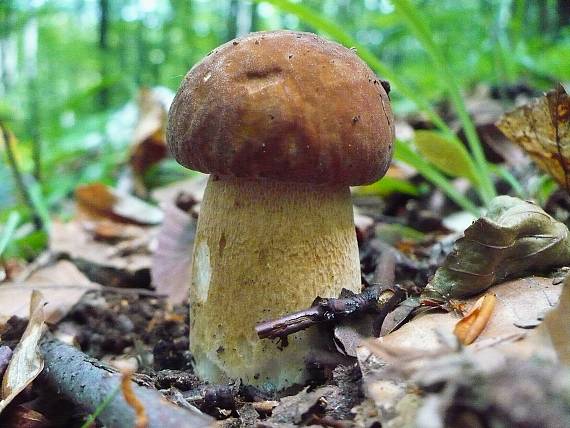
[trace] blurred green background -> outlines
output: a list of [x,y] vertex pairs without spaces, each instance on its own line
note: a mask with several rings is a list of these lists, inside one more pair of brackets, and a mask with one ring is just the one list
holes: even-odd
[[[96,181],[114,185],[128,158],[128,149],[137,117],[136,98],[140,88],[161,86],[175,91],[187,70],[217,45],[247,32],[282,28],[312,31],[355,48],[380,76],[392,81],[392,97],[396,113],[403,116],[422,109],[420,104],[440,106],[449,94],[449,76],[453,78],[464,95],[481,83],[493,89],[501,96],[518,84],[541,91],[550,88],[558,81],[570,81],[570,1],[556,0],[405,0],[401,10],[394,6],[399,0],[284,1],[193,0],[0,0],[0,121],[15,135],[13,151],[32,200],[27,204],[17,192],[4,144],[0,145],[0,223],[5,222],[11,210],[18,209],[24,224],[32,216],[26,207],[33,203],[41,215],[64,211],[64,202],[78,184]],[[45,243],[45,234],[30,230],[24,235],[31,254]],[[183,174],[171,164],[172,174]]]

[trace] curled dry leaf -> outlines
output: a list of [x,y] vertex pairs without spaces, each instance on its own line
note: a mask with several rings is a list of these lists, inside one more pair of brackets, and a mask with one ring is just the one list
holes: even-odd
[[121,390],[124,398],[128,405],[134,410],[135,414],[135,419],[134,428],[148,428],[148,419],[144,405],[141,402],[138,398],[133,388],[131,380],[133,372],[131,371],[123,371],[121,379]]
[[124,225],[130,239],[121,240],[118,245],[101,240],[94,234],[90,224],[85,227],[83,222],[73,221],[66,223],[54,221],[50,233],[50,249],[52,253],[69,259],[92,281],[109,286],[147,287],[150,282],[150,273],[151,255],[150,244],[155,235],[157,229],[133,225]]
[[196,219],[189,214],[179,209],[174,204],[170,203],[165,206],[165,219],[157,235],[157,245],[152,257],[151,273],[152,283],[158,293],[166,295],[172,304],[179,304],[185,301],[189,288],[189,278],[191,278],[192,250],[196,227]]
[[23,282],[8,282],[0,286],[0,321],[5,320],[15,315],[24,318],[28,316],[30,297],[34,290],[42,291],[46,297],[44,311],[46,322],[54,324],[60,321],[79,300],[85,292],[98,288],[99,284],[92,282],[69,261],[61,260],[53,265],[42,268],[35,272]]
[[16,347],[2,381],[0,408],[1,413],[11,401],[39,375],[43,368],[43,360],[39,353],[39,342],[42,336],[44,329],[43,296],[39,291],[33,291],[30,301],[29,316],[29,321],[20,341]]
[[565,279],[563,290],[557,307],[548,313],[544,321],[545,331],[549,336],[558,356],[559,360],[566,365],[570,365],[570,329],[568,328],[570,324],[570,276]]
[[148,168],[161,161],[167,154],[165,132],[167,113],[169,106],[161,98],[158,92],[148,88],[142,88],[139,93],[138,103],[139,115],[133,137],[133,147],[130,159],[130,164],[135,174],[139,176],[143,174]]
[[157,207],[149,204],[140,199],[130,195],[119,192],[112,188],[101,183],[94,183],[77,187],[75,191],[75,198],[79,214],[90,219],[108,219],[122,223],[129,223],[141,225],[155,225],[160,223],[163,219],[163,212]]
[[477,300],[477,301],[465,316],[459,321],[457,323],[454,330],[455,335],[463,345],[469,345],[477,339],[486,326],[490,319],[494,309],[496,300],[496,296],[492,294],[487,294]]
[[454,298],[462,298],[475,295],[508,278],[519,277],[527,273],[541,272],[570,264],[570,248],[568,228],[562,223],[553,218],[536,205],[510,196],[499,196],[490,203],[487,215],[479,219],[466,229],[463,237],[456,241],[454,248],[422,293],[422,302],[444,302]]
[[497,125],[502,132],[510,139],[520,145],[526,151],[542,170],[548,173],[562,186],[570,191],[570,98],[562,85],[558,85],[555,89],[546,93],[543,97],[504,115]]
[[[506,282],[492,287],[491,291],[496,297],[492,316],[488,321],[486,326],[482,331],[478,340],[468,347],[473,348],[488,346],[499,348],[510,354],[519,357],[526,355],[538,355],[548,359],[552,359],[552,350],[540,340],[539,333],[534,330],[519,327],[520,324],[528,324],[532,321],[537,321],[544,316],[544,313],[555,305],[561,293],[562,285],[554,282],[550,278],[532,277],[527,277]],[[420,314],[397,330],[379,339],[372,339],[374,342],[386,347],[396,347],[425,353],[438,351],[442,346],[441,339],[453,338],[452,333],[456,327],[458,319],[457,315],[452,312],[445,313],[432,311]],[[467,307],[474,306],[479,297],[466,300]]]

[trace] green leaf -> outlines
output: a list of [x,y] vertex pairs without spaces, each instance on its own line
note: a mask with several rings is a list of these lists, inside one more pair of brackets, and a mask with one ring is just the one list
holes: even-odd
[[446,174],[456,177],[464,177],[470,180],[476,188],[479,184],[479,180],[476,168],[469,154],[463,145],[458,142],[450,140],[440,133],[436,131],[424,130],[415,131],[415,145],[421,154],[428,160]]
[[9,216],[0,234],[0,257],[10,242],[13,236],[17,226],[20,220],[20,214],[16,211],[12,211]]
[[480,218],[465,230],[463,237],[457,240],[453,250],[438,269],[422,293],[422,300],[446,300],[450,298],[466,298],[477,294],[496,284],[508,279],[541,272],[547,272],[557,267],[566,266],[570,263],[570,240],[567,226],[551,217],[536,204],[505,195],[494,198],[485,216]]
[[392,177],[385,177],[369,185],[355,187],[354,192],[358,195],[376,195],[384,197],[394,193],[399,193],[414,196],[419,196],[420,192],[418,187],[408,181]]
[[394,156],[394,159],[399,160],[413,167],[425,178],[441,190],[453,201],[466,211],[470,212],[477,216],[479,215],[479,208],[476,206],[467,198],[455,189],[446,177],[442,174],[431,164],[425,160],[423,156],[414,151],[406,142],[400,140],[396,140]]

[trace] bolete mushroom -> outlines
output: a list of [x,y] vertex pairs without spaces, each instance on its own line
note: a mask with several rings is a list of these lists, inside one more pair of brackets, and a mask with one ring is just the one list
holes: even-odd
[[309,351],[321,345],[322,338],[312,330],[289,336],[289,345],[283,348],[272,342],[257,339],[254,328],[257,323],[309,306],[316,297],[336,297],[343,287],[356,292],[360,291],[360,265],[349,186],[374,182],[384,175],[391,160],[394,126],[389,99],[382,83],[354,51],[309,33],[286,31],[253,33],[221,45],[190,70],[185,77],[170,109],[168,128],[168,146],[178,162],[188,168],[211,174],[205,191],[196,231],[190,299],[190,345],[198,375],[213,382],[240,378],[246,383],[279,388],[304,381],[304,359]]

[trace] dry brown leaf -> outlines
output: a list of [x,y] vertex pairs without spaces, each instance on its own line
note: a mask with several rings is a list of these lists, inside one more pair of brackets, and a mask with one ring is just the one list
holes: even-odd
[[502,132],[510,139],[520,145],[527,152],[540,168],[551,175],[565,189],[570,190],[570,98],[562,85],[558,85],[556,89],[548,92],[545,96],[504,115],[497,125]]
[[167,120],[168,106],[158,92],[148,88],[142,88],[139,93],[138,103],[139,115],[133,137],[133,147],[130,160],[130,164],[136,176],[141,175],[149,168],[164,159],[167,155],[165,129]]
[[476,302],[466,315],[459,321],[457,323],[454,329],[455,336],[459,339],[462,344],[469,345],[477,339],[486,326],[490,319],[496,302],[496,297],[492,294],[487,294],[476,301]]
[[100,285],[89,281],[85,275],[79,271],[74,264],[66,260],[61,260],[55,264],[38,270],[22,282],[8,282],[0,285],[0,321],[4,321],[14,315],[24,318],[28,316],[30,296],[34,290],[43,291],[46,305],[44,309],[46,321],[54,324],[58,322],[66,315],[73,305],[77,303],[86,291],[100,287]]
[[570,279],[568,276],[564,283],[564,287],[557,307],[548,313],[544,322],[544,327],[551,340],[560,361],[566,365],[570,365]]
[[179,304],[184,302],[188,295],[191,274],[193,245],[196,227],[196,219],[189,214],[179,209],[171,203],[164,208],[165,214],[165,219],[157,235],[157,245],[152,257],[151,277],[153,285],[158,293],[166,295],[172,304]]
[[76,221],[65,223],[54,221],[50,233],[50,249],[54,254],[67,257],[92,281],[109,286],[120,286],[145,287],[149,285],[150,279],[151,251],[149,247],[157,229],[132,225],[128,226],[130,238],[113,245],[107,242],[96,240],[92,233],[84,227],[83,223]]
[[109,219],[117,222],[141,225],[155,225],[160,223],[163,218],[163,213],[159,208],[149,204],[140,199],[130,195],[121,193],[112,188],[101,183],[93,183],[77,187],[75,191],[75,196],[78,212],[83,218],[93,219],[97,220],[102,219]]
[[2,416],[2,419],[6,427],[31,428],[48,428],[53,427],[53,424],[41,413],[35,410],[27,408],[23,405],[18,405],[7,409]]
[[121,389],[123,396],[125,400],[133,409],[135,413],[135,419],[134,428],[148,428],[148,418],[144,406],[141,402],[137,397],[132,387],[132,382],[131,380],[133,372],[131,371],[126,371],[122,373],[121,384]]
[[208,175],[197,173],[197,176],[188,179],[176,182],[166,186],[158,188],[152,191],[151,195],[153,200],[157,202],[161,206],[166,206],[170,204],[175,204],[177,197],[181,194],[187,194],[197,202],[201,202],[203,198],[204,193],[208,179]]
[[542,272],[570,264],[570,234],[566,225],[550,216],[536,204],[503,194],[493,199],[489,205],[486,215],[480,218],[464,231],[463,237],[457,240],[452,251],[437,270],[434,276],[423,290],[421,298],[422,302],[446,302],[450,299],[475,296],[493,285],[509,279],[537,272]]
[[[496,295],[496,302],[493,316],[480,336],[479,340],[469,347],[477,347],[480,342],[504,348],[506,352],[516,354],[520,356],[538,353],[547,357],[551,356],[550,350],[544,348],[535,341],[535,334],[530,334],[528,329],[519,327],[516,325],[527,325],[542,318],[545,312],[555,305],[561,292],[562,285],[553,283],[551,278],[529,277],[507,282],[494,286],[489,290]],[[440,349],[442,337],[447,337],[451,335],[457,323],[458,317],[452,313],[439,313],[429,312],[420,315],[408,322],[399,329],[385,336],[374,340],[385,346],[425,352],[434,352]],[[479,297],[466,300],[468,304],[473,305]],[[525,335],[524,340],[512,341],[520,337]]]
[[11,401],[41,373],[44,364],[38,350],[40,340],[42,336],[45,326],[45,321],[43,309],[43,295],[38,291],[34,291],[31,296],[29,310],[29,321],[20,341],[16,347],[2,381],[0,408],[1,413]]

